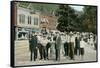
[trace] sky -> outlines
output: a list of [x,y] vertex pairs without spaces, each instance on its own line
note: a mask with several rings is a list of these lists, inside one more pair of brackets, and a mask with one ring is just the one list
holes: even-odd
[[82,11],[83,10],[83,6],[73,6],[71,4],[71,8],[72,7],[76,10],[78,11]]

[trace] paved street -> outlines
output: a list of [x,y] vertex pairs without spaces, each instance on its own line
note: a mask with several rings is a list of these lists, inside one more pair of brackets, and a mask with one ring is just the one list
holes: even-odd
[[[15,65],[18,66],[30,65],[34,65],[47,64],[51,64],[62,63],[66,63],[79,62],[93,61],[96,61],[96,53],[95,49],[94,51],[92,47],[88,46],[85,47],[85,55],[83,61],[80,56],[75,56],[75,60],[70,60],[69,57],[64,57],[62,54],[61,59],[60,61],[50,60],[41,60],[37,59],[37,61],[30,61],[30,57],[29,46],[28,47],[29,44],[27,40],[23,40],[21,41],[15,41]],[[39,59],[39,54],[38,57]],[[49,57],[50,59],[50,56]]]

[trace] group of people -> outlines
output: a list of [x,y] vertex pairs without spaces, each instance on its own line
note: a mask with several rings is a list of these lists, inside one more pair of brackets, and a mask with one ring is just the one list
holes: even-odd
[[64,33],[56,32],[55,34],[53,33],[46,34],[38,33],[31,33],[29,37],[29,43],[30,57],[30,61],[34,60],[35,62],[38,57],[37,58],[38,54],[40,58],[38,59],[40,60],[45,59],[43,60],[55,59],[56,61],[60,61],[62,55],[64,56],[68,56],[71,60],[75,60],[75,56],[74,58],[75,55],[79,55],[83,57],[85,52],[84,50],[85,50],[84,48],[87,44],[83,35],[78,32],[75,33],[71,32]]

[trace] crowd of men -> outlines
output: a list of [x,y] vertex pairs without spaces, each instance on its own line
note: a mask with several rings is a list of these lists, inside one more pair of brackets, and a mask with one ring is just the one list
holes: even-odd
[[[83,32],[85,33],[75,32],[65,32],[63,33],[59,32],[53,33],[51,32],[47,34],[37,33],[31,33],[29,37],[29,43],[30,57],[30,61],[34,60],[35,61],[37,60],[35,59],[44,60],[53,60],[60,61],[61,59],[62,54],[64,56],[65,56],[69,57],[71,60],[75,60],[75,55],[78,55],[84,57],[85,51],[84,47],[86,47],[88,45],[92,47],[96,50],[97,48],[97,42],[96,35],[92,33],[87,33]],[[38,57],[39,54],[39,59]]]

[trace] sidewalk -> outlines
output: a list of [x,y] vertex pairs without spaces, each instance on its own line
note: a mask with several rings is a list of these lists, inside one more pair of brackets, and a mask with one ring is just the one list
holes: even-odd
[[50,60],[39,60],[39,55],[38,53],[38,57],[37,61],[30,61],[30,55],[29,48],[28,44],[29,46],[28,40],[24,40],[22,41],[16,41],[15,44],[15,65],[18,66],[31,65],[35,65],[48,64],[52,64],[63,63],[67,63],[80,62],[92,61],[96,61],[96,51],[91,48],[90,46],[86,46],[85,49],[85,53],[83,61],[80,56],[75,56],[75,60],[70,60],[69,57],[67,57],[61,56],[61,60],[60,61]]

